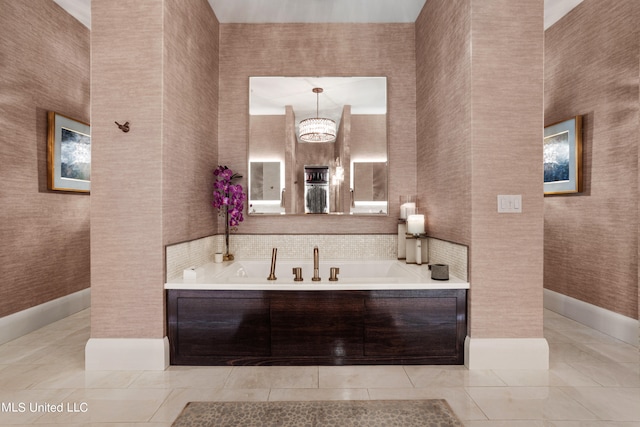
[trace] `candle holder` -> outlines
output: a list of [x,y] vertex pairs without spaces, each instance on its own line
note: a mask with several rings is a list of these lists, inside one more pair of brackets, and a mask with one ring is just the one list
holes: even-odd
[[406,233],[405,238],[405,262],[408,264],[416,264],[420,265],[424,263],[428,263],[429,258],[428,255],[428,240],[426,234],[414,234]]
[[407,219],[409,215],[416,214],[416,199],[417,199],[416,195],[400,195],[400,219]]
[[406,259],[406,242],[405,242],[407,230],[406,219],[399,218],[398,221],[398,232],[397,241],[398,245],[397,254],[399,260],[403,260]]
[[407,219],[409,215],[415,214],[416,210],[416,205],[417,195],[401,195],[399,198],[399,204],[400,208],[398,224],[398,251],[397,249],[398,259],[406,259],[406,247],[405,236],[407,232]]
[[419,214],[415,213],[408,216],[406,223],[406,227],[405,248],[406,254],[405,258],[407,263],[415,263],[420,265],[424,262],[428,262],[428,242],[426,239],[427,236],[425,232],[425,218],[424,214]]

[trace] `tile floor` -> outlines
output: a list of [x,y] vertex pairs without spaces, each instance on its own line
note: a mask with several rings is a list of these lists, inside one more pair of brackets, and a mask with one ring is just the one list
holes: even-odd
[[416,399],[445,398],[467,427],[621,427],[640,426],[640,358],[638,349],[549,311],[545,311],[545,334],[551,349],[550,371],[469,371],[459,366],[282,367],[172,367],[163,372],[143,371],[85,372],[83,368],[84,346],[89,336],[90,310],[85,310],[20,338],[0,346],[0,426],[20,425],[109,426],[169,426],[188,401],[375,399]]

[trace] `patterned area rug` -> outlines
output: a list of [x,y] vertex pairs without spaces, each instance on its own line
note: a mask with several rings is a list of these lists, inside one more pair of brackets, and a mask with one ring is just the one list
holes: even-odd
[[303,402],[189,402],[172,426],[176,427],[241,427],[261,426],[296,427],[311,426],[316,427],[325,426],[356,427],[399,426],[403,427],[418,426],[441,427],[463,427],[462,423],[455,415],[445,400],[400,400],[396,401],[325,401]]

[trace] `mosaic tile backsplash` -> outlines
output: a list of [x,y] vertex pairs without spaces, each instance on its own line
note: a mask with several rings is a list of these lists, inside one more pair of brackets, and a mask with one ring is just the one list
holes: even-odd
[[[278,259],[312,259],[314,245],[320,248],[320,256],[325,259],[335,259],[354,260],[361,259],[374,260],[397,259],[397,234],[386,234],[374,235],[231,235],[230,240],[230,251],[238,259],[270,259],[272,248],[278,248]],[[215,235],[166,247],[166,267],[167,281],[181,277],[184,269],[199,266],[213,261],[214,253],[224,251],[224,235]],[[429,237],[429,263],[449,264],[450,274],[467,281],[467,247]]]

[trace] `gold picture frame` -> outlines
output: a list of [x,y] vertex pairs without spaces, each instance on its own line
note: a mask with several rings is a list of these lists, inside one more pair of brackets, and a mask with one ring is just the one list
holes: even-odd
[[47,164],[47,175],[48,189],[54,191],[90,193],[91,156],[91,146],[90,125],[55,112],[49,110],[48,115]]
[[578,115],[570,119],[544,127],[543,152],[544,176],[544,195],[550,195],[579,193],[583,191],[582,158],[583,149],[582,138],[582,116]]

